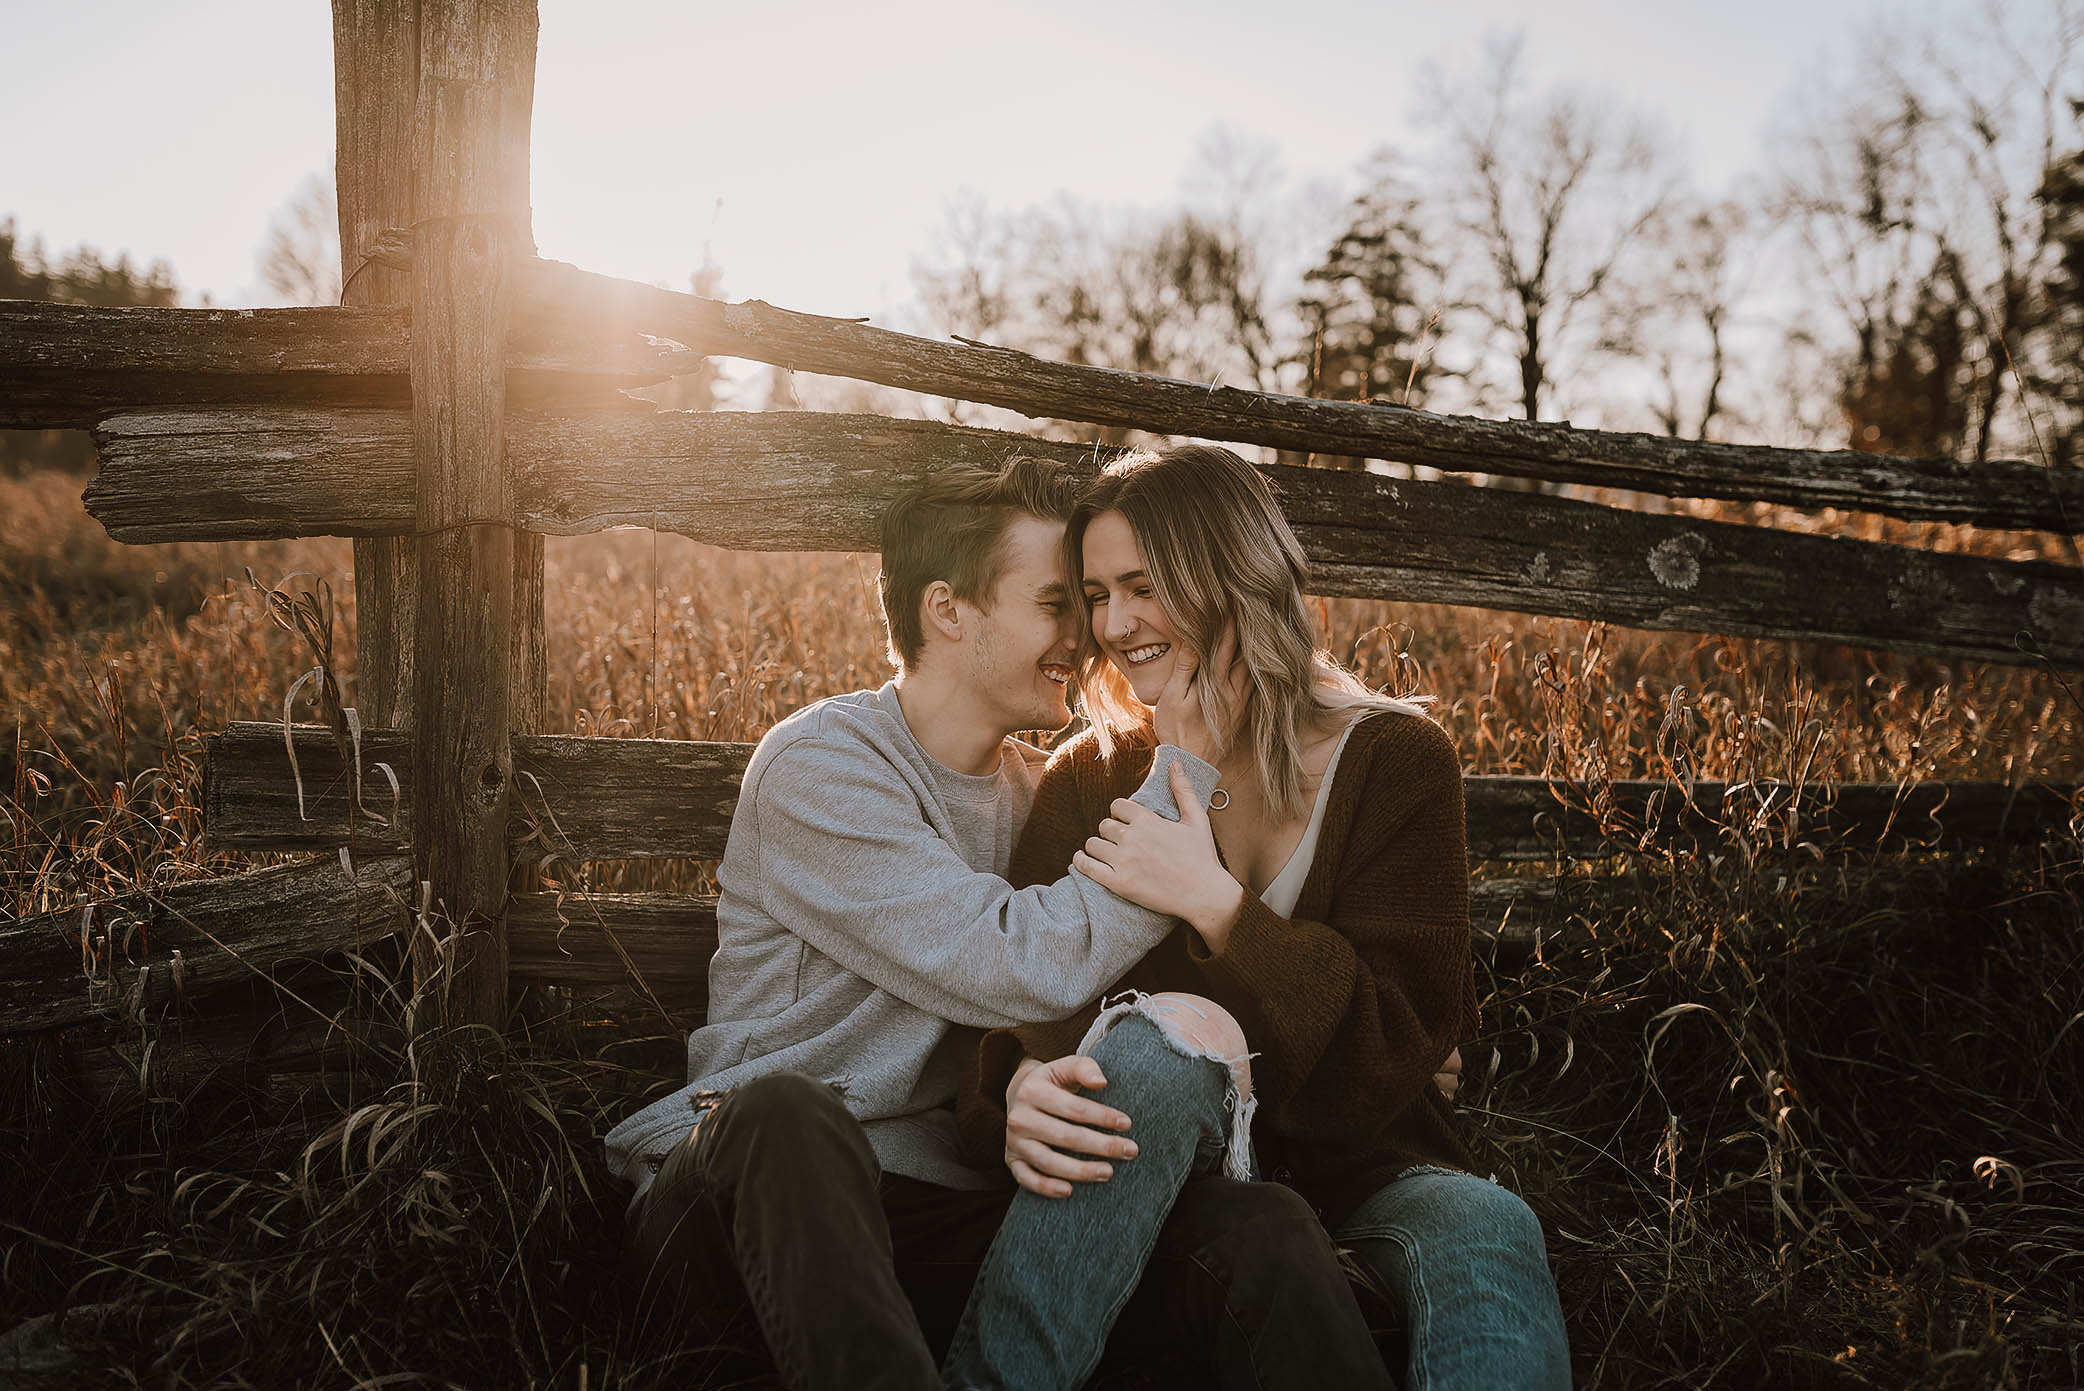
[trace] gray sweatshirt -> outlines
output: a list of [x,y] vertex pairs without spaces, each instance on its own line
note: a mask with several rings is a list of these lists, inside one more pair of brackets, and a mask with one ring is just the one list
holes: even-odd
[[[894,682],[878,690],[829,698],[792,715],[766,734],[749,764],[719,872],[719,945],[710,968],[709,1022],[688,1038],[688,1085],[621,1122],[606,1137],[609,1168],[642,1192],[695,1118],[695,1093],[725,1090],[774,1071],[796,1071],[838,1085],[885,1170],[950,1187],[981,1188],[1005,1181],[962,1164],[950,1105],[981,1030],[1066,1017],[1084,1005],[1167,935],[1173,920],[1119,899],[1076,872],[1048,885],[1014,890],[1004,878],[1045,754],[1008,737],[992,775],[959,774],[928,757],[903,719]],[[1135,800],[1176,819],[1166,769],[1181,760],[1204,801],[1217,783],[1216,769],[1177,748],[1163,746]]]

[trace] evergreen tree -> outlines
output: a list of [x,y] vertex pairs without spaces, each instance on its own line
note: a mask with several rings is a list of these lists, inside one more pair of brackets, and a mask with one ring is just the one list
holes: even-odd
[[1345,225],[1318,264],[1307,270],[1297,308],[1310,339],[1304,346],[1306,394],[1329,399],[1420,405],[1436,368],[1428,353],[1429,302],[1437,297],[1438,269],[1426,256],[1415,201],[1386,173],[1352,202]]

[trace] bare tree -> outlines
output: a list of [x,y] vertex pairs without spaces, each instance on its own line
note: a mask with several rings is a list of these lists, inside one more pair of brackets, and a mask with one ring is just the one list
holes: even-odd
[[1630,318],[1642,360],[1656,374],[1657,384],[1651,410],[1660,428],[1670,436],[1709,439],[1720,421],[1732,413],[1731,381],[1739,366],[1734,338],[1740,306],[1750,286],[1756,253],[1751,214],[1743,203],[1727,200],[1690,208],[1661,220],[1657,242],[1658,274],[1644,284],[1649,293]]
[[266,287],[297,305],[338,305],[341,293],[338,221],[334,179],[330,171],[309,176],[291,199],[274,216],[259,255],[259,272]]
[[1286,301],[1272,287],[1262,250],[1244,222],[1211,210],[1181,209],[1160,215],[1105,209],[1067,199],[1009,214],[992,214],[970,202],[951,209],[940,257],[914,266],[914,277],[927,329],[1026,350],[1061,360],[1234,385],[1276,388],[1294,361],[1281,320]]
[[1626,297],[1616,293],[1634,252],[1665,206],[1675,185],[1666,158],[1643,123],[1567,91],[1529,99],[1521,69],[1521,43],[1517,40],[1492,45],[1476,81],[1433,74],[1428,114],[1443,130],[1438,186],[1447,200],[1459,254],[1450,268],[1462,292],[1456,298],[1477,320],[1488,354],[1504,354],[1511,368],[1486,385],[1507,387],[1525,419],[1539,419],[1558,392],[1559,370],[1577,372],[1615,336],[1609,320]]
[[2075,123],[2066,101],[2084,82],[2084,10],[2073,0],[2046,0],[2032,6],[1987,6],[1974,25],[1914,42],[1877,38],[1863,79],[1809,113],[1785,178],[1783,206],[1803,232],[1808,275],[1836,307],[1844,338],[1840,369],[1849,436],[1862,447],[1985,458],[2026,445],[2034,374],[2021,371],[2031,352],[2041,289],[2060,254],[2043,185]]

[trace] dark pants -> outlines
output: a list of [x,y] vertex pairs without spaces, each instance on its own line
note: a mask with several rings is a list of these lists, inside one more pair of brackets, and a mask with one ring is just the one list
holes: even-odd
[[[667,1160],[632,1216],[625,1244],[644,1320],[687,1337],[701,1337],[749,1311],[787,1387],[940,1387],[938,1364],[1014,1191],[964,1192],[882,1173],[864,1133],[829,1087],[796,1074],[775,1074],[735,1090]],[[1325,1300],[1351,1300],[1328,1241],[1306,1204],[1286,1188],[1210,1177],[1191,1180],[1168,1218],[1143,1279],[1109,1342],[1109,1361],[1199,1359],[1203,1384],[1312,1362]]]

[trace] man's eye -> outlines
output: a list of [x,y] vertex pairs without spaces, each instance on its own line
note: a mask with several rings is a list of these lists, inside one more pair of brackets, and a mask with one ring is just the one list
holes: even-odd
[[1091,593],[1086,596],[1086,601],[1089,606],[1098,606],[1106,603],[1106,595],[1103,593]]

